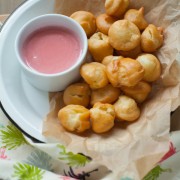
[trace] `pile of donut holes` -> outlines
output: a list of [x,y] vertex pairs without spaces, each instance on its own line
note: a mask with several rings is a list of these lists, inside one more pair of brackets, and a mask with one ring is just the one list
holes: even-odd
[[129,0],[106,0],[104,5],[105,9],[105,13],[101,14],[96,17],[90,12],[84,11],[78,11],[69,16],[79,23],[87,34],[88,42],[88,49],[93,58],[92,62],[83,64],[81,67],[80,71],[83,81],[72,84],[65,89],[63,96],[63,100],[66,106],[59,110],[58,117],[63,127],[70,132],[80,133],[92,128],[94,133],[104,133],[112,129],[116,122],[128,121],[130,122],[138,120],[140,116],[140,109],[139,105],[143,103],[147,98],[152,88],[152,83],[161,77],[161,66],[160,62],[156,56],[152,54],[158,50],[163,45],[163,32],[162,28],[148,23],[144,17],[144,8],[136,9],[129,9]]

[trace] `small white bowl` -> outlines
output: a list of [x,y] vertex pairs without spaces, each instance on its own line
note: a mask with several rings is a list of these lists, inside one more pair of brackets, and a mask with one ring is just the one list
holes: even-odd
[[[46,91],[52,92],[64,90],[69,84],[77,80],[80,76],[79,70],[86,57],[88,45],[87,41],[87,37],[83,29],[77,22],[70,18],[66,16],[58,14],[47,14],[45,15],[39,16],[31,20],[24,25],[20,30],[17,35],[15,42],[15,51],[18,61],[25,76],[28,81],[35,87],[41,90]],[[36,71],[31,68],[25,63],[21,54],[22,50],[22,47],[24,43],[30,35],[40,29],[48,27],[54,27],[52,26],[58,27],[62,27],[71,30],[76,35],[80,42],[82,50],[80,55],[75,64],[65,71],[53,74],[47,74]]]

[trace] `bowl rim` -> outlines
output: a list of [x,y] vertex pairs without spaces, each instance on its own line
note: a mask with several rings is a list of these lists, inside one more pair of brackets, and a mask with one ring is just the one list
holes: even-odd
[[[25,23],[19,31],[16,37],[15,42],[15,51],[17,59],[22,68],[32,74],[41,77],[57,77],[66,75],[81,65],[86,56],[88,49],[88,41],[87,36],[84,30],[80,24],[71,18],[65,15],[59,14],[44,14],[31,19],[31,20]],[[42,73],[30,68],[26,65],[25,64],[20,56],[20,54],[18,48],[19,40],[21,36],[21,35],[27,27],[28,26],[29,26],[36,21],[38,21],[46,18],[61,18],[65,21],[68,21],[73,25],[77,27],[79,31],[81,36],[82,36],[84,45],[81,49],[82,49],[81,53],[76,61],[76,63],[74,64],[69,68],[61,72],[48,74],[46,73]],[[72,29],[69,29],[72,31],[73,27]]]

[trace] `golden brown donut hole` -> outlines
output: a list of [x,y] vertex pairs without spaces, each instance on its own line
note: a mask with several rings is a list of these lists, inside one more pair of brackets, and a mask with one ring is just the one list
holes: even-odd
[[66,88],[63,94],[63,100],[66,106],[67,105],[72,104],[81,105],[86,107],[88,106],[90,101],[91,91],[89,85],[85,83],[75,83],[73,84],[72,84]]
[[130,9],[125,13],[124,18],[125,19],[130,21],[136,25],[139,29],[140,30],[144,30],[148,25],[148,24],[144,17],[144,7],[141,7],[139,10],[135,9]]
[[124,14],[127,9],[129,5],[129,0],[106,0],[105,3],[105,8],[106,12],[108,15],[120,18],[120,16]]
[[108,35],[108,32],[111,25],[116,21],[117,21],[117,18],[110,16],[106,14],[101,14],[97,16],[96,20],[96,24],[99,31],[107,35]]
[[135,101],[135,100],[127,96],[123,95],[122,96],[121,95],[117,101],[116,101],[114,105],[116,116],[117,119],[121,121],[123,120],[126,121],[134,121],[138,119],[140,115],[140,110]]
[[121,87],[121,89],[125,94],[126,95],[132,97],[137,103],[141,103],[145,101],[151,91],[151,85],[146,82],[142,81],[138,82],[135,86],[131,87],[124,87],[126,86]]
[[89,37],[96,32],[97,29],[96,24],[96,19],[94,15],[90,12],[86,11],[77,11],[73,13],[70,17],[79,23],[82,27],[86,33],[87,37]]
[[90,114],[89,110],[84,107],[80,105],[68,105],[63,108],[59,110],[58,114],[58,118],[60,121],[62,126],[69,131],[74,132],[80,133],[86,131],[88,129],[90,129],[90,124],[89,117],[90,119]]
[[106,35],[100,32],[96,32],[98,33],[93,34],[88,41],[88,45],[89,51],[96,62],[101,62],[104,58],[105,57],[109,55],[113,55],[113,49],[109,42],[109,37]]
[[111,61],[106,67],[106,72],[110,83],[115,87],[128,86],[128,87],[135,86],[144,76],[144,69],[142,65],[137,61],[133,59],[129,58],[122,58],[124,59],[119,59],[115,61]]
[[110,84],[108,84],[108,85],[102,88],[94,90],[92,90],[91,96],[91,100],[90,104],[93,105],[98,102],[104,103],[108,103],[110,104],[115,102],[118,98],[121,92],[119,88],[114,87]]
[[109,39],[109,41],[112,47],[116,49],[116,50],[129,51],[135,48],[139,45],[140,45],[141,35],[139,30],[137,26],[133,23],[127,20],[119,20],[117,21],[111,25],[111,26],[108,33]]
[[153,24],[150,24],[143,32],[141,36],[141,47],[144,52],[150,53],[154,52],[160,48],[162,46],[163,42],[163,32],[162,28],[154,26]]
[[80,70],[80,73],[83,78],[86,82],[92,89],[96,89],[105,87],[109,82],[106,74],[106,69],[104,65],[100,63],[96,62],[90,62],[92,63],[87,63],[83,65],[82,66]]
[[114,125],[115,113],[113,105],[109,104],[97,103],[90,109],[90,117],[92,125],[92,130],[97,133],[103,133],[109,131]]
[[143,54],[137,57],[137,61],[139,61],[139,62],[143,67],[145,71],[143,79],[144,81],[151,82],[155,81],[160,77],[161,73],[161,66],[160,62],[157,58],[157,57],[151,54]]

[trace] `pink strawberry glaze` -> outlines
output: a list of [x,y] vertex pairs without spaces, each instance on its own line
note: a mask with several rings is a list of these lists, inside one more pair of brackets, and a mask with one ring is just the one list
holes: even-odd
[[75,34],[70,30],[64,28],[58,27],[46,27],[48,28],[41,29],[30,35],[25,42],[22,49],[22,55],[25,62],[29,67],[41,73],[49,74],[53,74],[65,71],[66,70],[73,66],[76,62],[82,51],[80,42],[79,41]]

